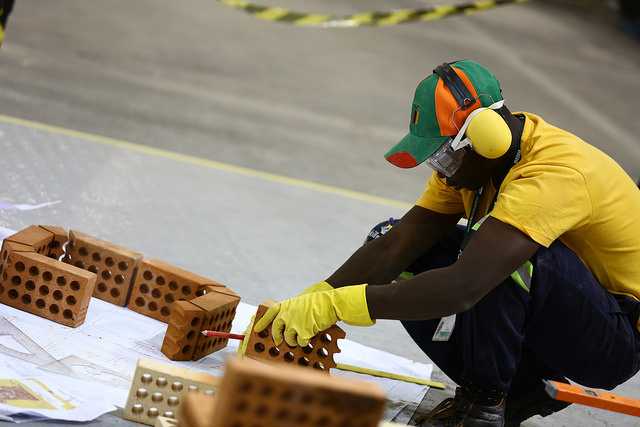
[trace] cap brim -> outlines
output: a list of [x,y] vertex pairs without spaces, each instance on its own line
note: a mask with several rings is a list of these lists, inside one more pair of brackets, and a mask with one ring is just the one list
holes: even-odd
[[416,136],[409,132],[401,141],[388,151],[385,155],[386,160],[398,167],[405,168],[411,168],[417,166],[423,162],[442,146],[449,138],[448,136],[443,136],[427,138]]

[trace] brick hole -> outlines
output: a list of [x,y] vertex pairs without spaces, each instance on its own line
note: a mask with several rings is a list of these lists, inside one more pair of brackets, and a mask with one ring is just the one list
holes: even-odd
[[293,399],[294,393],[291,389],[285,389],[280,395],[280,399],[284,401],[289,401]]
[[295,359],[293,352],[288,351],[290,352],[285,353],[284,356],[284,360],[287,362],[293,362]]
[[191,330],[187,335],[187,339],[189,340],[193,339],[195,335],[195,331],[193,330]]
[[25,283],[25,287],[28,291],[32,291],[35,290],[36,286],[35,282],[31,280],[27,280]]
[[167,307],[165,306],[164,305],[160,311],[163,316],[169,316],[170,314],[170,309]]
[[52,295],[54,299],[58,301],[63,299],[64,295],[60,290],[55,290]]
[[112,288],[110,291],[110,295],[114,298],[118,298],[120,295],[120,291],[116,288]]
[[165,278],[161,276],[158,276],[156,279],[156,284],[160,286],[163,286],[165,283]]
[[73,317],[73,312],[69,309],[65,309],[63,312],[63,317],[66,319],[72,319]]
[[21,284],[22,282],[22,278],[21,280],[20,276],[14,275],[11,280],[12,284],[17,286]]
[[255,351],[259,353],[260,353],[264,352],[266,348],[264,344],[259,342],[257,343],[255,343],[254,348]]
[[298,359],[298,364],[301,366],[309,366],[310,362],[310,360],[306,357],[302,357]]
[[153,279],[153,275],[151,271],[147,270],[143,273],[143,278],[146,280],[151,280]]
[[276,357],[280,355],[280,351],[278,347],[271,347],[269,350],[269,355],[273,357]]
[[66,283],[66,278],[63,276],[59,276],[58,278],[57,276],[56,283],[60,286],[65,286],[67,282]]
[[112,272],[109,270],[106,269],[101,272],[101,275],[104,280],[108,280],[111,279],[112,275]]
[[156,298],[160,298],[162,295],[161,291],[159,289],[155,288],[156,289],[153,289],[151,293],[152,297]]
[[[21,272],[23,272],[25,269],[25,264],[19,261],[15,264],[15,267],[16,271]],[[6,255],[6,252],[5,253]]]
[[196,291],[195,296],[197,297],[202,296],[207,294],[205,293],[207,293],[205,289],[200,289]]
[[296,422],[299,423],[306,423],[309,419],[309,415],[305,412],[300,412],[295,418]]
[[149,292],[149,288],[147,284],[143,283],[144,284],[141,284],[139,289],[141,293],[146,294]]
[[89,271],[95,274],[99,273],[98,272],[98,270],[97,266],[93,265],[91,265],[86,269]]
[[45,271],[42,275],[43,279],[46,281],[51,281],[53,278],[53,274],[51,272],[47,271]]
[[112,257],[108,257],[106,258],[105,259],[105,264],[109,267],[110,267],[114,266],[115,262],[113,258]]
[[40,309],[44,309],[46,305],[45,301],[42,299],[37,299],[35,305]]
[[17,299],[19,295],[19,293],[14,289],[10,289],[8,293],[8,296],[12,299]]
[[153,301],[148,304],[148,309],[151,311],[156,311],[158,310],[158,306],[156,302]]
[[266,328],[258,333],[258,336],[262,338],[267,338],[269,336],[269,332]]
[[321,416],[320,418],[316,420],[315,427],[326,427],[330,425],[331,423],[331,421],[329,417],[325,416]]
[[309,405],[314,400],[313,395],[307,392],[304,392],[301,396],[300,400],[302,404]]
[[85,263],[83,261],[79,260],[74,263],[75,266],[81,269],[84,269],[85,267]]
[[178,289],[178,286],[177,282],[173,281],[170,281],[169,284],[169,288],[174,291]]
[[271,396],[273,393],[273,387],[267,384],[268,385],[264,385],[260,390],[260,394],[266,397],[269,396]]
[[236,404],[235,409],[238,412],[243,412],[247,411],[248,407],[249,407],[248,402],[244,400],[241,400]]
[[124,261],[120,261],[118,264],[118,266],[119,270],[124,271],[126,271],[129,267],[128,263]]
[[194,327],[198,326],[200,323],[200,319],[196,317],[194,318],[193,318],[191,322],[191,326]]
[[327,349],[323,347],[322,347],[317,350],[317,355],[320,357],[324,358],[328,357],[329,353]]
[[106,292],[108,290],[108,286],[103,282],[99,282],[97,286],[98,291],[102,293]]
[[191,346],[189,345],[187,345],[183,347],[182,352],[184,354],[188,354],[191,350]]
[[89,253],[86,247],[82,246],[84,247],[80,247],[78,251],[79,254],[84,257],[87,256],[88,256]]
[[267,415],[269,411],[267,405],[263,404],[261,404],[256,408],[255,413],[258,416],[265,416]]
[[44,285],[42,285],[41,287],[40,285],[39,291],[38,289],[40,295],[44,296],[48,295],[50,291],[48,287]]
[[121,274],[119,274],[114,277],[114,279],[115,283],[119,285],[123,284],[125,281],[125,277]]
[[135,302],[136,306],[141,307],[142,307],[145,305],[145,301],[144,298],[140,297],[139,297],[135,299]]
[[315,364],[314,362],[313,368],[317,369],[318,370],[325,370],[325,367],[323,363],[321,362],[316,362]]
[[54,314],[58,314],[60,310],[58,306],[59,305],[53,304],[49,306],[49,311]]
[[302,348],[303,352],[306,354],[310,354],[313,350],[313,345],[309,343],[308,345]]
[[287,420],[290,416],[290,415],[289,411],[285,408],[280,408],[282,409],[279,409],[275,416],[276,419],[283,421]]
[[98,262],[100,262],[101,261],[101,257],[100,253],[96,252],[95,251],[92,255],[92,257],[93,261]]
[[326,343],[331,343],[333,340],[332,336],[329,333],[325,333],[320,336],[321,340],[322,341]]
[[38,276],[40,273],[39,269],[35,266],[31,266],[29,269],[29,274],[32,276]]
[[29,294],[25,294],[21,297],[21,301],[26,305],[29,305],[31,302],[31,296]]
[[171,293],[169,293],[164,296],[164,300],[169,304],[173,303],[175,300],[175,298],[173,294]]
[[191,289],[187,286],[183,286],[181,289],[182,294],[185,295],[190,295],[191,293]]

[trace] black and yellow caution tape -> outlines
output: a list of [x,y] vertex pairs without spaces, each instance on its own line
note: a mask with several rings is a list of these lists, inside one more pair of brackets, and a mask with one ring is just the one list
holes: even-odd
[[267,6],[249,3],[243,0],[217,0],[223,4],[233,8],[240,9],[258,19],[292,24],[297,26],[312,27],[348,27],[371,26],[389,26],[414,22],[432,21],[459,14],[469,14],[494,8],[503,5],[527,2],[529,0],[482,0],[452,5],[445,5],[414,9],[400,9],[386,12],[380,11],[366,12],[343,16],[328,14],[295,12],[284,8]]

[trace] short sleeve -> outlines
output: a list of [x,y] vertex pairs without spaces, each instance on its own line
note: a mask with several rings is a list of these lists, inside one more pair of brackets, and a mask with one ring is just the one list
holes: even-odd
[[456,214],[464,212],[464,207],[462,197],[460,192],[450,187],[434,172],[427,183],[425,190],[418,200],[416,201],[416,205],[420,206],[438,213],[447,214]]
[[540,244],[548,248],[554,241],[568,231],[573,230],[587,223],[592,213],[592,205],[583,175],[571,168],[563,166],[547,166],[539,169],[534,167],[529,170],[525,167],[513,181],[507,183],[500,193],[493,210],[490,215],[503,222],[514,226]]

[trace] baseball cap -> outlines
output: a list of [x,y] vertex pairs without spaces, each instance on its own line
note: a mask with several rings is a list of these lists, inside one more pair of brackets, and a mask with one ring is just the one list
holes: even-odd
[[461,110],[453,95],[438,75],[434,73],[427,77],[419,83],[416,89],[412,105],[409,132],[401,141],[385,154],[385,158],[394,165],[403,168],[412,168],[423,162],[437,150],[451,137],[455,136],[469,114],[479,107],[486,107],[503,99],[499,82],[490,71],[475,61],[469,60],[461,60],[450,64],[453,69],[463,82],[473,96],[475,101],[469,109]]

